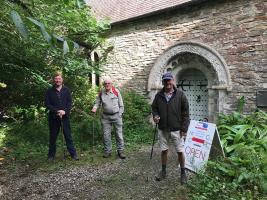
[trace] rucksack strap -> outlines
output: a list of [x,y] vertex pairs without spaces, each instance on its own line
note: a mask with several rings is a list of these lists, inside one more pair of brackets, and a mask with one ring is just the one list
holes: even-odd
[[[118,92],[115,87],[112,87],[112,92],[114,95],[118,97],[119,96]],[[101,90],[98,95],[102,101],[101,97],[102,99],[102,92],[104,91]]]
[[118,98],[118,91],[114,88],[116,87],[112,87],[112,91]]

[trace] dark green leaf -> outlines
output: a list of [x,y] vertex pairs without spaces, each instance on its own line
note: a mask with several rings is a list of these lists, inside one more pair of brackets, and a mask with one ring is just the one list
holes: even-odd
[[69,51],[69,46],[67,41],[65,40],[64,39],[63,46],[63,58]]
[[227,154],[228,153],[229,153],[236,149],[238,149],[244,146],[245,145],[244,141],[243,143],[240,143],[232,145],[228,147],[226,147]]
[[248,129],[251,128],[251,125],[241,125],[234,127],[239,129],[236,133],[236,135],[234,139],[234,142],[235,144],[238,143]]
[[47,32],[45,27],[44,24],[38,21],[37,20],[30,17],[27,17],[28,19],[38,27],[39,27],[40,30],[43,36],[48,43],[52,43],[52,38],[48,32]]
[[16,11],[12,10],[10,16],[11,14],[11,18],[15,25],[17,29],[23,38],[26,39],[28,38],[28,31],[23,22],[20,16]]

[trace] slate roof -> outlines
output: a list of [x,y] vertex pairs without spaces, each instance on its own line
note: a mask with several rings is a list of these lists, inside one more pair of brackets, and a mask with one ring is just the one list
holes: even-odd
[[165,10],[170,10],[183,5],[191,3],[199,2],[204,0],[84,0],[93,10],[97,17],[104,18],[108,18],[112,24],[142,17],[152,15],[156,13],[162,12]]

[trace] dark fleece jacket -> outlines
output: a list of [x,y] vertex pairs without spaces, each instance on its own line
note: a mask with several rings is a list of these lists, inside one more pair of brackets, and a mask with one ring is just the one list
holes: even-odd
[[187,132],[190,120],[189,119],[189,108],[188,101],[186,97],[183,92],[179,90],[174,87],[174,92],[171,98],[168,103],[167,101],[164,94],[164,89],[163,89],[157,93],[153,101],[152,106],[152,111],[153,117],[157,115],[160,116],[159,127],[160,130],[172,131],[176,131],[180,130],[184,132]]

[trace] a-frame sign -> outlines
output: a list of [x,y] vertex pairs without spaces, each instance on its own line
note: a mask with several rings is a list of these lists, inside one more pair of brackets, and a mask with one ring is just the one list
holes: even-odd
[[187,137],[185,143],[185,167],[190,170],[196,172],[202,169],[205,165],[210,157],[214,157],[219,155],[224,156],[224,152],[221,143],[218,131],[216,125],[216,124],[211,123],[192,120],[191,119],[187,134]]

